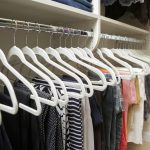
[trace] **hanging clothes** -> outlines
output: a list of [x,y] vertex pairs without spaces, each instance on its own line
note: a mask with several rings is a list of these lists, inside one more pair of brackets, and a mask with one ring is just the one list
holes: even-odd
[[[83,150],[84,145],[83,136],[83,126],[81,110],[81,100],[73,98],[69,98],[69,101],[66,107],[65,113],[66,112],[65,116],[67,117],[67,126],[66,133],[63,133],[66,135],[66,139],[64,139],[65,143],[65,148],[66,150],[73,149]],[[37,80],[36,78],[32,80],[34,83],[34,87],[36,88],[40,88],[41,91],[48,92],[49,94],[51,93],[51,89],[48,85],[47,82],[40,79]],[[70,88],[66,90],[69,92],[74,92],[78,93],[81,91],[76,89]],[[71,80],[73,79],[64,76],[62,79],[65,81],[70,81],[75,82]]]
[[95,91],[93,96],[89,99],[91,110],[91,115],[93,124],[94,136],[94,144],[95,150],[105,150],[106,148],[105,133],[104,123],[103,118],[102,109],[103,93],[104,92]]
[[131,142],[137,144],[143,144],[143,137],[142,132],[143,132],[144,116],[144,102],[146,99],[144,83],[144,76],[140,75],[138,75],[139,84],[140,86],[139,85],[140,91],[139,89],[141,101],[140,102],[138,105],[133,105],[129,111],[129,116],[130,114],[131,121],[128,121],[128,142]]
[[146,75],[148,76],[145,76],[145,82],[144,80],[145,86],[146,102],[145,100],[144,104],[144,117],[145,121],[149,119],[148,118],[150,113],[150,90],[149,92],[150,86],[150,75]]
[[141,2],[139,3],[144,3],[144,0],[105,0],[101,1],[104,2],[104,5],[107,6],[111,5],[115,3],[117,1],[123,6],[128,6],[128,7],[132,5],[134,3]]
[[149,19],[150,13],[150,1],[148,0],[144,0],[144,3],[138,2],[134,4],[134,3],[129,7],[122,5],[117,1],[116,1],[111,5],[109,5],[105,6],[105,16],[109,18],[115,19],[116,20],[122,17],[125,13],[125,12],[129,11],[129,12],[133,13],[133,14],[140,22],[141,23],[145,25],[147,25],[149,21],[150,17]]
[[[57,112],[55,107],[51,107],[44,104],[42,104],[42,114],[39,116],[34,116],[28,113],[23,110],[19,110],[19,111],[16,116],[11,116],[5,113],[3,113],[3,117],[4,123],[6,127],[6,131],[8,131],[8,136],[10,139],[13,149],[14,150],[21,150],[19,149],[26,150],[36,150],[47,150],[51,149],[55,150],[56,149],[63,150],[62,130],[61,125],[60,118]],[[18,82],[14,83],[14,87],[17,97],[17,99],[26,104],[27,104],[32,107],[36,107],[32,100],[30,100],[30,93],[27,87],[25,87],[22,83]],[[44,98],[51,99],[51,96],[42,92],[37,90],[37,92],[39,96]],[[7,89],[4,90],[5,94],[9,94],[8,93]]]
[[89,150],[95,150],[94,147],[94,136],[93,125],[91,115],[91,111],[89,99],[88,97],[84,97],[84,99],[83,97],[81,101],[82,107],[81,106],[82,111],[82,115],[83,127],[84,143],[84,149]]

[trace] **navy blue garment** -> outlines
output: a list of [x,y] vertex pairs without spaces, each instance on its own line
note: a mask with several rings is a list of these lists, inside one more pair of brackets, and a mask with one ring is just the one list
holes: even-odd
[[91,3],[93,1],[91,0],[86,0]]
[[96,96],[94,93],[93,96],[89,98],[90,105],[91,109],[91,115],[94,128],[95,127],[99,126],[103,121],[102,111],[101,110],[101,106],[99,107],[97,103]]
[[86,0],[73,0],[80,3],[89,8],[92,8],[93,6],[91,3]]
[[92,8],[89,8],[80,3],[73,0],[52,0],[63,4],[64,4],[75,7],[76,8],[77,8],[90,12],[94,11],[93,10]]

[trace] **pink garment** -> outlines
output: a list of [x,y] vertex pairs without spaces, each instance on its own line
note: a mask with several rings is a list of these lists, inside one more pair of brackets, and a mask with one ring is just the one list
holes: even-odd
[[125,110],[127,106],[128,108],[128,105],[137,104],[136,88],[135,85],[135,79],[131,80],[122,80],[122,86],[123,94],[123,98],[127,100],[125,102],[129,103],[127,104],[125,104]]

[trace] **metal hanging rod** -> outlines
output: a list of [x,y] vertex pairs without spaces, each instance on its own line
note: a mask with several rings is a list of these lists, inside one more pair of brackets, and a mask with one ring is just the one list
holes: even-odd
[[100,38],[105,39],[119,41],[130,42],[137,43],[141,43],[142,44],[146,42],[146,40],[142,40],[134,38],[122,36],[114,35],[105,34],[101,34],[100,37]]
[[17,30],[24,30],[33,31],[42,32],[40,31],[45,32],[49,32],[61,34],[75,35],[80,36],[93,37],[93,33],[92,31],[88,31],[76,29],[64,27],[61,27],[49,25],[37,23],[23,21],[15,20],[10,19],[0,18],[0,28],[5,28]]

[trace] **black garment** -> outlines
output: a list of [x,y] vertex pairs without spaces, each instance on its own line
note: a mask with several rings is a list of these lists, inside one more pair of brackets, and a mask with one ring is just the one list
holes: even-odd
[[[3,121],[6,128],[7,133],[8,131],[8,136],[10,139],[11,145],[12,143],[13,150],[50,150],[48,149],[55,150],[63,150],[62,139],[62,135],[60,119],[57,112],[55,107],[51,107],[43,104],[42,107],[42,114],[38,117],[31,114],[23,110],[19,109],[18,113],[15,116],[6,114],[8,113],[3,113]],[[36,106],[35,105],[34,101],[30,99],[30,93],[25,86],[24,86],[19,83],[15,83],[14,88],[18,101],[23,103],[34,108]],[[5,103],[6,104],[11,105],[10,102],[10,97],[8,96],[8,92],[6,88],[4,90],[7,95],[1,94],[0,96],[0,100],[2,99]],[[45,98],[52,98],[47,96],[48,95],[39,91],[38,92],[39,96]]]
[[144,102],[144,119],[147,120],[148,120],[148,118],[150,114],[150,75],[146,75],[148,76],[145,76],[145,90],[147,101]]
[[133,13],[134,15],[142,24],[147,25],[150,19],[150,1],[148,0],[144,0],[144,3],[141,3],[139,2],[135,4],[131,5],[131,8],[130,6],[129,11]]
[[105,16],[109,18],[117,20],[118,19],[124,15],[127,10],[127,7],[125,6],[121,6],[121,4],[117,1],[111,5],[105,7]]
[[107,6],[114,4],[113,3],[117,1],[123,6],[128,6],[128,7],[132,5],[134,3],[140,2],[140,0],[102,0],[102,1],[106,7]]
[[[6,131],[11,143],[13,150],[29,150],[29,145],[28,140],[29,136],[28,128],[29,130],[29,114],[24,111],[20,109],[19,109],[17,114],[15,115],[11,115],[5,112],[2,112],[3,119],[3,123],[5,127]],[[24,91],[19,90],[21,89],[16,88],[15,91],[17,98],[18,101],[23,103],[29,106],[29,97],[30,95]],[[11,106],[11,101],[7,91],[7,89],[5,89],[5,91],[7,94],[8,95],[2,94],[0,94],[0,103],[7,104],[5,105]]]
[[[91,116],[93,124],[93,127],[97,127],[98,126],[102,123],[103,123],[103,119],[101,107],[101,103],[100,105],[97,104],[96,93],[95,95],[96,91],[91,98],[89,98],[90,105],[91,109]],[[100,101],[101,101],[101,100],[99,97]]]
[[102,109],[103,93],[104,92],[95,91],[93,96],[90,98],[89,98],[91,110],[91,115],[93,123],[94,138],[94,142],[95,150],[106,150],[106,146],[105,143],[106,145],[105,136],[105,129],[103,120]]
[[[56,109],[56,107],[52,107],[44,104],[40,104],[42,105],[42,111],[41,115],[37,117],[32,115],[30,115],[30,133],[32,133],[30,136],[31,145],[30,149],[35,150],[63,150],[63,146],[62,133],[61,121],[58,113]],[[51,96],[48,94],[37,89],[36,90],[37,92],[40,97],[48,99],[51,99]],[[18,82],[14,85],[17,87],[21,89],[22,90],[28,91],[28,88],[21,83],[19,82]],[[35,103],[31,103],[31,105],[29,106],[34,107],[35,105]],[[35,144],[32,144],[33,143]]]
[[88,2],[92,2],[92,0],[87,0]]
[[116,130],[115,128],[116,116],[114,107],[115,101],[113,88],[115,87],[108,86],[106,90],[104,91],[103,96],[102,109],[104,122],[105,130],[106,150],[113,150],[114,144],[115,142],[114,141],[116,138]]
[[115,150],[118,146],[120,144],[120,140],[122,127],[122,117],[123,105],[123,101],[121,87],[120,85],[115,85],[117,86],[108,86],[106,90],[103,93],[102,111],[103,113],[104,122],[106,142],[106,150]]
[[12,147],[7,135],[7,133],[6,133],[4,125],[2,125],[4,124],[0,125],[0,150],[12,150]]
[[105,9],[105,16],[109,18],[116,19],[118,19],[124,15],[126,11],[132,12],[134,15],[142,24],[147,25],[149,21],[150,17],[150,2],[149,0],[145,0],[144,3],[137,2],[136,4],[132,4],[130,7],[122,6],[121,5],[118,1],[117,1],[111,5],[105,7],[106,11]]

